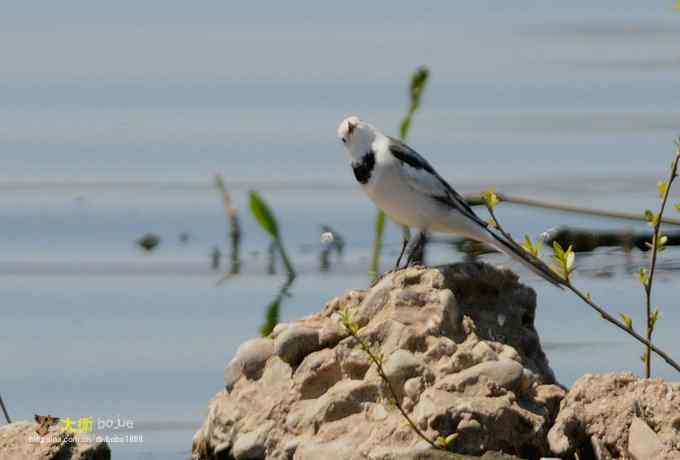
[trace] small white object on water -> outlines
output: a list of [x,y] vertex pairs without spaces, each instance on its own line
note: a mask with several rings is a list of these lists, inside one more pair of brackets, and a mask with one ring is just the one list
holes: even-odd
[[333,242],[334,240],[334,236],[332,232],[323,232],[321,236],[321,243],[325,244],[329,244]]
[[540,238],[545,241],[551,237],[551,235],[555,234],[558,230],[556,227],[552,227],[545,231],[540,234]]
[[497,321],[498,325],[502,327],[504,324],[506,320],[506,318],[505,314],[501,313],[499,313],[497,317]]

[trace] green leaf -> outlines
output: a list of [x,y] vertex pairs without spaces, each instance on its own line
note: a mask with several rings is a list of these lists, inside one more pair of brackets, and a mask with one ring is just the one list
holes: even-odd
[[575,259],[575,254],[573,251],[573,246],[569,246],[566,251],[562,247],[557,241],[553,241],[553,249],[554,253],[553,257],[557,264],[557,272],[564,278],[568,281],[570,275],[573,270],[573,266]]
[[459,433],[454,433],[450,435],[448,435],[445,439],[445,443],[447,448],[449,448],[455,441],[459,436]]
[[668,191],[669,185],[670,184],[666,181],[658,181],[657,183],[657,187],[660,197],[660,198],[664,198]]
[[628,315],[624,313],[620,313],[620,317],[621,317],[628,330],[632,331],[633,329],[633,322],[632,318]]
[[657,307],[650,317],[650,324],[652,329],[654,329],[656,323],[661,317],[662,316],[659,308]]
[[522,247],[529,253],[535,257],[539,258],[541,248],[543,243],[543,239],[539,238],[534,245],[528,234],[525,234],[524,238],[524,242],[522,243]]
[[676,203],[678,204],[675,204],[675,207],[676,211],[680,212],[680,203]]
[[656,225],[657,219],[657,215],[652,211],[648,209],[646,209],[644,213],[645,220],[646,220],[649,225],[653,227]]
[[565,254],[565,263],[564,267],[566,272],[570,273],[572,271],[575,258],[575,253],[574,253],[571,245],[570,245]]
[[268,336],[273,331],[274,327],[278,324],[280,316],[280,305],[282,300],[282,296],[278,295],[268,306],[266,311],[265,322],[260,328],[260,332],[263,337]]
[[484,199],[486,204],[488,208],[492,209],[496,208],[495,207],[500,201],[497,195],[496,194],[494,189],[490,189],[486,190],[481,193],[481,197]]
[[421,66],[412,74],[409,88],[410,104],[407,114],[405,115],[400,124],[400,136],[402,140],[406,140],[410,129],[412,118],[414,114],[420,106],[421,97],[425,89],[427,81],[429,77],[429,70],[426,66]]
[[268,233],[272,238],[277,239],[279,238],[279,234],[277,222],[267,204],[263,199],[258,192],[250,191],[249,195],[250,207],[253,214],[260,227]]
[[640,282],[643,286],[645,286],[649,283],[648,270],[645,268],[640,268],[638,273],[638,277]]
[[429,71],[428,67],[424,66],[420,66],[414,73],[411,78],[410,90],[411,102],[411,107],[419,107],[420,99],[424,90],[426,86],[427,81],[429,77]]
[[561,261],[564,257],[564,251],[561,245],[557,241],[553,241],[553,249],[556,257],[558,261]]

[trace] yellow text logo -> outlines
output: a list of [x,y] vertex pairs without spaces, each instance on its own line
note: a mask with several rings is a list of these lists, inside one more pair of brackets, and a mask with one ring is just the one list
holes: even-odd
[[92,417],[82,417],[75,421],[68,417],[61,420],[64,424],[63,431],[65,432],[82,433],[89,433],[93,431],[93,425],[94,421]]

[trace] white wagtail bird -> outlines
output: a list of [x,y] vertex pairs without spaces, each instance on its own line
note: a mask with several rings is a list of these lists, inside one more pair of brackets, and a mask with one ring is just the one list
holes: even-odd
[[386,215],[406,229],[416,229],[416,235],[408,241],[408,232],[404,231],[404,243],[395,267],[398,270],[403,254],[407,254],[406,266],[409,265],[427,233],[431,231],[455,234],[488,244],[518,261],[557,287],[564,281],[545,264],[525,251],[522,247],[491,230],[489,223],[477,216],[465,199],[448,184],[421,155],[400,140],[387,136],[354,115],[343,120],[338,127],[337,134],[345,147],[356,179],[369,197]]

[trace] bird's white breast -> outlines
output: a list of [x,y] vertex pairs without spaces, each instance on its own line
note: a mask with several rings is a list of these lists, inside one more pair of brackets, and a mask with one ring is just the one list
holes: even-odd
[[415,228],[428,229],[433,227],[442,217],[443,210],[441,205],[430,197],[415,190],[404,180],[405,168],[411,168],[409,165],[404,165],[389,152],[387,142],[376,141],[372,146],[376,157],[376,164],[370,179],[363,187],[369,198],[393,220],[402,225]]

